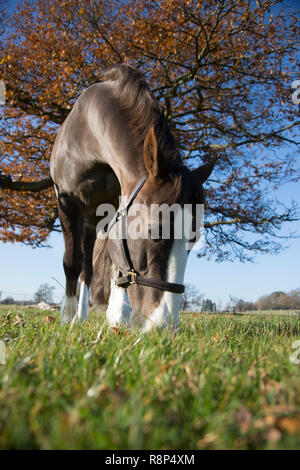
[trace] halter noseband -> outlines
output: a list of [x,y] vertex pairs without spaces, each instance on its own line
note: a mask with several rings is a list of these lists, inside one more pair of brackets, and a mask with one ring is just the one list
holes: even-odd
[[119,276],[115,282],[118,287],[126,288],[133,284],[138,284],[179,294],[185,291],[184,285],[146,277],[139,274],[134,268],[130,255],[128,247],[127,239],[123,237],[123,230],[126,225],[126,221],[127,213],[135,198],[143,186],[147,178],[144,176],[139,181],[130,195],[124,207],[119,209],[109,224],[107,231],[107,236],[112,228],[117,221],[121,221],[122,227],[122,236],[120,241],[121,245],[121,250],[124,261],[124,264],[126,268],[126,275],[123,274],[119,268]]

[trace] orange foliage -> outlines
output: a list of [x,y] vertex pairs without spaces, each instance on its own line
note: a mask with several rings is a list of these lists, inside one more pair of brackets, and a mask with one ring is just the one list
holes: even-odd
[[[267,240],[274,236],[281,223],[295,218],[295,207],[281,210],[266,201],[266,186],[271,190],[283,181],[291,181],[296,178],[293,151],[297,144],[293,132],[297,107],[291,103],[291,74],[297,69],[296,44],[299,34],[293,12],[272,10],[277,1],[265,0],[255,3],[249,0],[138,0],[134,1],[70,0],[37,0],[29,3],[22,2],[11,20],[9,34],[0,38],[0,78],[4,79],[7,87],[7,105],[1,110],[0,137],[1,175],[9,176],[12,180],[32,181],[49,177],[49,158],[57,130],[83,89],[100,80],[105,68],[117,62],[127,62],[144,72],[164,110],[184,158],[197,164],[218,152],[221,157],[216,175],[208,187],[208,208],[207,213],[208,249],[219,258],[237,256],[242,258],[252,251],[276,251],[280,246]],[[1,190],[1,240],[6,241],[21,241],[36,244],[43,243],[50,231],[57,228],[54,192],[50,189],[36,193],[15,191],[8,188]],[[244,229],[262,236],[261,241],[248,242],[240,235]],[[271,150],[277,149],[288,142],[292,148],[274,156]]]

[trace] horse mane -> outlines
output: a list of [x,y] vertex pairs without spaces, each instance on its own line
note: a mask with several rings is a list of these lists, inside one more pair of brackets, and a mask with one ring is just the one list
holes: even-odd
[[129,128],[135,143],[138,152],[142,152],[145,138],[150,129],[153,125],[158,147],[158,158],[164,159],[167,164],[168,173],[168,177],[172,182],[172,189],[164,202],[171,204],[176,201],[184,202],[184,198],[181,197],[182,194],[186,196],[196,189],[191,186],[191,174],[188,168],[184,165],[182,157],[176,146],[175,141],[163,112],[159,104],[153,95],[147,82],[141,73],[128,64],[125,64],[115,65],[110,68],[104,73],[103,80],[113,82],[114,95],[121,109],[128,118]]
[[153,125],[158,146],[159,158],[165,158],[169,165],[171,173],[177,173],[183,163],[181,155],[177,148],[166,119],[161,108],[152,93],[148,84],[142,74],[131,66],[127,64],[122,64],[113,66],[104,73],[103,81],[110,81],[114,82],[114,94],[123,112],[127,115],[129,123],[129,127],[137,149],[142,151],[144,141],[148,131]]

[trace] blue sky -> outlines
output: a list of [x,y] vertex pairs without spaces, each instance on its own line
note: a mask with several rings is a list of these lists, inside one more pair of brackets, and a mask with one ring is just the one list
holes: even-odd
[[[226,303],[231,295],[248,300],[255,300],[262,295],[277,290],[287,291],[300,286],[300,239],[290,241],[290,248],[278,255],[269,256],[269,255],[258,256],[256,263],[225,262],[219,263],[197,258],[195,253],[191,252],[186,271],[185,281],[196,285],[203,294],[218,303],[220,301]],[[64,275],[62,265],[62,258],[64,249],[62,235],[52,234],[49,239],[52,248],[40,248],[34,249],[20,244],[0,243],[0,257],[1,261],[0,280],[0,289],[3,298],[10,295],[18,299],[30,299],[41,283],[47,282],[55,287],[54,296],[56,301],[60,301],[64,291],[51,277],[55,277],[64,286]],[[300,223],[292,223],[293,227],[300,233]]]
[[[290,247],[278,255],[257,255],[255,263],[226,262],[220,263],[197,258],[195,252],[190,255],[186,271],[185,281],[196,285],[203,294],[217,303],[221,301],[223,305],[228,302],[230,295],[247,300],[255,300],[260,296],[275,290],[287,291],[300,286],[300,239],[294,239],[289,242]],[[35,249],[19,244],[0,243],[0,293],[2,290],[2,299],[10,295],[17,299],[31,299],[41,283],[48,283],[55,286],[54,300],[59,302],[63,294],[63,289],[51,277],[55,277],[64,286],[64,275],[62,265],[62,258],[64,249],[62,235],[58,234],[51,234],[48,241],[52,248],[45,248]],[[293,185],[289,184],[280,188],[279,195],[281,201],[287,202],[293,199],[300,201],[300,183]],[[297,231],[300,235],[300,222],[287,225],[290,230]],[[287,2],[297,7],[298,1],[292,0]],[[10,8],[15,6],[16,1],[8,1]]]

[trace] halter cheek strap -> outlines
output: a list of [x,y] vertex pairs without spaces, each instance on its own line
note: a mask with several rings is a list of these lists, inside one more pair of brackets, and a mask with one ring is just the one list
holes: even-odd
[[[126,269],[126,274],[122,273],[121,269],[119,269],[119,275],[115,282],[117,286],[127,288],[133,284],[137,284],[175,293],[183,293],[185,289],[184,285],[165,281],[158,279],[158,280],[140,275],[134,268],[130,255],[126,237],[121,236],[120,242],[122,255]],[[122,225],[122,236],[125,232],[123,231],[126,227],[126,221],[127,213],[135,198],[143,186],[147,178],[144,176],[139,181],[128,198],[124,207],[118,210],[108,226],[107,236],[112,228],[119,220]]]

